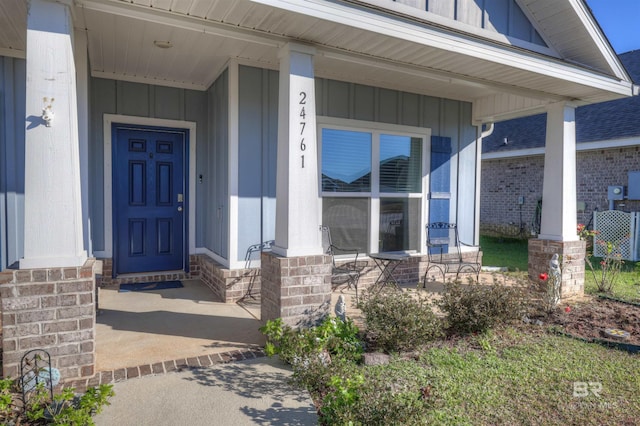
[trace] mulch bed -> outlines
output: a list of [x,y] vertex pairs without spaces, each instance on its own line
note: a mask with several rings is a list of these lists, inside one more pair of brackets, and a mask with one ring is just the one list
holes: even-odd
[[[640,346],[640,306],[609,299],[599,298],[593,298],[592,300],[569,305],[570,311],[566,310],[566,304],[562,305],[546,319],[545,324],[560,326],[565,333],[586,339],[597,339],[616,342],[621,342]],[[613,328],[630,332],[630,337],[624,340],[612,339],[604,334],[604,330]]]

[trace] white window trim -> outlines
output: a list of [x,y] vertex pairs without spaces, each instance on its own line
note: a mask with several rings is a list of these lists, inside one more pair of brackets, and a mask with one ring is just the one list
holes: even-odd
[[[321,201],[320,207],[322,212],[322,202],[324,197],[366,198],[370,200],[370,229],[368,253],[378,253],[380,198],[411,198],[422,199],[421,208],[419,250],[406,250],[407,254],[426,254],[426,236],[424,230],[429,216],[428,199],[429,190],[431,133],[431,128],[426,128],[339,118],[318,116],[317,123],[319,190]],[[324,128],[371,133],[372,137],[372,149],[371,192],[322,192],[322,132]],[[422,160],[422,193],[391,193],[379,191],[379,134],[387,134],[400,135],[419,138],[423,139]]]

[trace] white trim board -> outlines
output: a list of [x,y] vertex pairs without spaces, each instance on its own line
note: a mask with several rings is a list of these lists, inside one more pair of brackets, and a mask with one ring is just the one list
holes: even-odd
[[[629,147],[640,146],[640,137],[635,137],[631,138],[626,138],[606,140],[590,142],[576,143],[576,152],[598,150],[604,150]],[[482,160],[506,159],[511,158],[535,156],[544,155],[545,151],[544,147],[534,148],[508,151],[506,152],[495,152],[482,154]]]
[[118,123],[145,126],[168,127],[189,130],[189,151],[188,178],[189,189],[188,246],[187,250],[189,255],[196,253],[195,240],[196,231],[195,227],[196,193],[195,189],[196,185],[196,123],[179,120],[172,120],[110,114],[104,114],[103,120],[104,156],[104,246],[104,251],[94,251],[93,256],[101,258],[113,258],[113,237],[112,172],[112,133],[111,128],[113,123]]
[[[338,118],[318,115],[317,119],[318,161],[318,171],[321,175],[322,149],[322,131],[326,128],[370,133],[372,137],[372,156],[371,160],[372,164],[379,164],[379,138],[381,134],[391,133],[419,138],[423,141],[422,148],[422,193],[387,193],[372,189],[368,192],[328,192],[322,191],[322,179],[318,180],[318,190],[321,195],[320,200],[320,212],[322,212],[323,197],[338,198],[342,197],[349,198],[361,198],[370,200],[369,215],[369,252],[378,252],[377,242],[379,235],[380,199],[390,197],[408,199],[421,199],[421,207],[420,229],[424,229],[429,217],[429,208],[431,148],[432,129],[428,127],[421,127],[351,119]],[[426,254],[426,236],[424,232],[420,232],[419,249],[405,251],[407,252],[421,255]],[[379,170],[373,167],[371,171],[371,182],[377,181]],[[451,174],[457,174],[457,163],[454,167],[452,159]],[[456,197],[458,190],[453,190]]]
[[472,58],[476,58],[501,64],[509,64],[512,68],[534,72],[539,75],[584,85],[629,97],[633,90],[633,83],[622,76],[617,79],[590,70],[579,65],[554,59],[544,55],[529,52],[525,55],[516,50],[506,49],[477,38],[465,38],[431,28],[415,26],[413,23],[397,21],[382,15],[374,15],[367,11],[355,12],[351,6],[319,0],[252,0],[257,3],[363,30],[393,36],[399,39],[458,53]]

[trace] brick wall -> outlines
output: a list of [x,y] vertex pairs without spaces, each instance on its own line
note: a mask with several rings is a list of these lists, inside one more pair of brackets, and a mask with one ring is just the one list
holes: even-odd
[[535,239],[530,239],[528,244],[529,248],[528,273],[530,282],[542,284],[539,278],[540,273],[549,272],[549,262],[554,254],[560,255],[560,265],[562,273],[562,281],[560,295],[562,299],[574,297],[579,297],[584,295],[584,283],[586,244],[586,241],[576,241],[566,242]]
[[251,293],[256,296],[260,294],[260,268],[251,268],[230,270],[203,253],[196,255],[190,255],[189,262],[189,272],[179,271],[164,272],[144,274],[129,274],[116,278],[112,278],[113,266],[113,260],[109,258],[100,259],[104,265],[103,270],[104,274],[101,280],[101,286],[107,287],[112,286],[117,286],[124,283],[137,283],[198,278],[211,289],[214,294],[223,302],[234,303]]
[[261,257],[262,273],[262,279],[261,320],[265,321],[282,317],[285,323],[296,327],[313,325],[329,314],[331,301],[331,257],[322,255],[286,258],[278,256],[269,252],[263,252]]
[[209,256],[201,254],[192,256],[193,262],[196,266],[197,270],[197,274],[193,275],[199,277],[201,281],[211,289],[221,301],[228,303],[234,303],[250,294],[259,297],[261,289],[261,274],[260,268],[253,268],[230,270],[209,257]]
[[53,367],[59,369],[63,380],[93,376],[95,363],[95,276],[101,274],[102,263],[91,258],[82,267],[3,271],[0,275],[0,291],[2,310],[3,377],[18,377],[21,357],[31,349],[44,349],[50,353]]
[[[538,201],[542,196],[544,156],[539,156],[506,159],[482,160],[481,200],[480,211],[481,233],[488,234],[529,237]],[[640,170],[640,147],[579,152],[576,157],[577,181],[577,200],[586,203],[585,212],[578,212],[577,222],[586,224],[590,221],[595,207],[600,211],[608,209],[607,190],[610,185],[628,185],[628,171]],[[625,211],[640,211],[640,201],[616,201],[616,208]],[[519,196],[524,196],[524,204],[518,205]],[[524,232],[520,233],[521,225],[524,225]]]

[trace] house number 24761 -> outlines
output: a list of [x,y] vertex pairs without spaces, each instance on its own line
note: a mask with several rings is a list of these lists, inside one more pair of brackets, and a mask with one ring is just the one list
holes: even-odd
[[305,166],[305,157],[304,152],[306,149],[305,138],[306,118],[306,113],[305,108],[307,96],[306,92],[302,91],[299,95],[300,97],[299,102],[300,112],[299,110],[300,122],[299,120],[300,128],[300,140],[301,162],[301,167],[304,168]]

